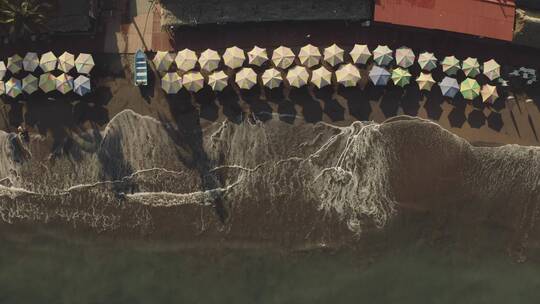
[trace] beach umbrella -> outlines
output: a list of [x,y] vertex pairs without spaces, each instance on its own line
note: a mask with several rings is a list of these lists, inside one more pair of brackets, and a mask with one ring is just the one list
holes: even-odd
[[317,69],[312,72],[312,76],[310,82],[315,85],[319,89],[331,84],[332,78],[332,72],[329,71],[326,67],[322,66],[321,67]]
[[343,62],[344,60],[344,50],[335,44],[332,45],[324,49],[324,60],[328,63],[333,66],[335,66]]
[[2,80],[4,78],[7,71],[7,69],[5,63],[2,61],[0,61],[0,80]]
[[64,73],[56,77],[56,89],[63,94],[67,94],[68,92],[72,91],[73,87],[73,77],[67,74]]
[[468,100],[473,100],[480,95],[480,86],[476,80],[470,78],[466,78],[465,80],[461,82],[460,87],[460,91],[463,97]]
[[289,70],[286,77],[288,82],[291,87],[294,87],[299,88],[307,84],[309,80],[309,73],[306,67],[300,66],[295,66],[295,67]]
[[500,77],[500,66],[495,60],[491,59],[483,64],[483,72],[486,77],[490,80],[492,81]]
[[408,84],[410,83],[411,74],[410,74],[408,70],[400,67],[398,67],[392,71],[391,79],[396,86],[404,87]]
[[434,55],[433,53],[428,52],[424,52],[419,55],[418,59],[418,63],[422,70],[429,71],[434,70],[437,66],[438,60]]
[[445,77],[439,84],[439,86],[443,95],[447,97],[454,98],[459,91],[460,91],[460,87],[456,79],[454,78],[449,77]]
[[17,54],[14,55],[8,58],[7,69],[11,71],[14,75],[15,74],[21,71],[23,67],[22,62],[23,64],[23,58],[21,57]]
[[37,53],[33,52],[27,52],[23,60],[23,69],[26,71],[30,72],[34,72],[35,70],[39,65],[39,59]]
[[208,84],[212,89],[214,91],[222,91],[228,84],[228,76],[222,71],[218,71],[214,72],[208,76]]
[[22,81],[22,91],[23,89],[26,93],[31,94],[38,90],[38,85],[38,78],[37,78],[31,74],[29,74],[23,78]]
[[358,68],[354,65],[349,63],[341,66],[339,68],[336,72],[336,81],[345,87],[353,87],[357,85],[361,78],[360,72],[359,72]]
[[248,60],[249,64],[257,66],[261,66],[262,65],[268,61],[268,56],[267,52],[265,48],[261,48],[257,46],[255,46],[252,50],[248,52]]
[[274,50],[272,56],[272,60],[275,66],[279,68],[285,69],[292,65],[293,61],[294,63],[295,56],[291,49],[287,47],[281,46]]
[[371,57],[372,55],[367,45],[365,45],[355,44],[353,48],[350,53],[349,53],[353,61],[353,63],[358,64],[366,64]]
[[390,64],[393,60],[392,51],[388,46],[384,45],[379,45],[373,52],[373,56],[374,60],[378,65],[383,66]]
[[[187,89],[188,91],[196,93],[197,92],[201,90],[204,86],[204,79],[203,75],[199,72],[195,72],[193,71],[187,73],[183,75],[182,79],[182,83],[183,87]],[[201,64],[200,60],[199,63]]]
[[13,98],[14,98],[21,94],[22,90],[21,81],[13,77],[6,82],[5,83],[5,91],[7,95]]
[[4,81],[0,81],[0,95],[4,95],[5,93],[5,83]]
[[247,68],[243,68],[238,72],[236,73],[235,77],[235,81],[240,89],[246,89],[248,90],[252,88],[257,82],[257,75],[253,69],[251,68],[245,67]]
[[492,85],[486,84],[482,87],[481,92],[481,94],[483,102],[486,103],[492,104],[498,99],[499,95],[497,91],[497,87]]
[[307,45],[302,47],[299,52],[298,55],[301,64],[309,68],[310,68],[320,63],[321,58],[321,54],[318,48],[310,44]]
[[211,72],[217,69],[219,66],[221,59],[220,55],[216,51],[211,49],[206,49],[208,50],[203,51],[200,56],[199,58],[199,62],[201,69],[207,71],[207,72]]
[[227,48],[224,53],[223,58],[224,64],[232,69],[235,69],[241,67],[244,63],[246,58],[243,50],[235,46],[229,48]]
[[396,62],[400,67],[405,68],[412,66],[416,58],[414,53],[411,48],[406,47],[402,47],[396,50]]
[[455,75],[460,69],[460,61],[454,56],[446,56],[441,63],[443,71],[443,72],[449,76]]
[[84,53],[80,53],[76,59],[75,62],[75,66],[78,73],[83,74],[90,74],[95,65],[92,55]]
[[158,51],[154,57],[153,61],[155,66],[157,70],[161,72],[165,72],[169,70],[173,62],[173,58],[171,54],[167,51]]
[[46,93],[48,93],[56,89],[56,77],[50,73],[45,73],[40,75],[39,80],[39,86],[42,91]]
[[91,83],[89,78],[83,75],[79,75],[74,81],[74,89],[73,89],[75,93],[81,96],[83,96],[91,92]]
[[435,83],[435,81],[430,73],[421,72],[416,81],[418,84],[420,90],[431,91],[432,88]]
[[41,56],[40,63],[40,65],[39,65],[43,72],[50,72],[56,69],[57,62],[57,58],[54,54],[53,52],[47,52]]
[[480,74],[480,65],[477,59],[469,57],[463,61],[462,64],[462,69],[464,73],[467,77],[473,78]]
[[281,72],[274,68],[269,68],[263,73],[261,78],[262,80],[263,85],[271,89],[279,87],[281,84],[283,79],[282,78]]
[[182,80],[178,73],[174,72],[169,72],[164,75],[161,80],[161,86],[164,91],[168,94],[175,94],[179,92],[182,87]]
[[196,65],[198,61],[198,58],[195,52],[191,50],[186,48],[178,52],[175,58],[175,62],[178,69],[185,72],[189,71],[195,68]]
[[377,86],[383,86],[387,85],[388,82],[391,77],[391,74],[385,69],[378,66],[373,66],[373,67],[369,73],[369,77],[373,84]]
[[68,73],[72,70],[75,65],[75,59],[74,55],[68,52],[64,52],[61,56],[58,57],[58,69],[66,73]]

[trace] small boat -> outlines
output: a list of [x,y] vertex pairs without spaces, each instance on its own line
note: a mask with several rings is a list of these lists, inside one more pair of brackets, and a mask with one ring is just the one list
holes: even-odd
[[135,76],[134,78],[136,87],[137,86],[146,86],[148,83],[147,61],[147,58],[145,54],[142,50],[138,50],[135,54],[134,66]]

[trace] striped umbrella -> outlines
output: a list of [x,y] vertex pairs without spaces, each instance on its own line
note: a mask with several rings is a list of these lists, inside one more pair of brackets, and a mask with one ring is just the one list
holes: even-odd
[[56,69],[57,62],[57,58],[54,54],[53,52],[47,52],[41,56],[40,63],[40,67],[44,73],[49,72],[50,72]]
[[83,75],[79,75],[74,81],[74,89],[73,89],[75,93],[81,96],[83,96],[91,92],[91,83],[89,78]]
[[39,87],[43,92],[48,93],[54,90],[56,90],[56,77],[50,73],[46,73],[39,76]]
[[95,65],[92,55],[84,53],[80,53],[76,59],[75,61],[75,65],[77,72],[81,74],[85,74],[89,75]]
[[21,81],[13,77],[12,76],[5,84],[5,90],[7,95],[13,98],[14,98],[21,94],[22,90]]
[[26,93],[31,94],[38,90],[38,85],[38,78],[37,78],[31,74],[28,75],[22,79],[22,88]]

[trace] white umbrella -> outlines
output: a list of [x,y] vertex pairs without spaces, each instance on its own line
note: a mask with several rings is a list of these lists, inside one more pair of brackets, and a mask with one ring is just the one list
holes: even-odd
[[244,63],[246,58],[243,50],[235,46],[229,48],[227,48],[224,53],[223,58],[224,64],[232,69],[235,69],[241,67]]
[[431,91],[432,88],[435,83],[436,83],[431,74],[432,73],[429,73],[421,72],[421,74],[416,80],[420,90]]
[[208,76],[208,85],[215,91],[222,91],[228,84],[228,76],[222,71],[218,71],[220,72],[214,72]]
[[68,52],[64,52],[58,59],[58,69],[66,73],[70,72],[74,67],[75,65],[75,59],[74,55]]
[[38,90],[38,85],[38,78],[37,78],[31,74],[28,75],[22,79],[22,88],[26,93],[31,94]]
[[384,66],[389,64],[393,61],[392,51],[388,46],[384,45],[379,45],[373,52],[374,61],[380,66]]
[[5,83],[4,81],[0,81],[0,95],[4,95],[5,93]]
[[360,73],[358,69],[355,65],[349,63],[349,64],[342,65],[336,72],[336,78],[337,82],[341,84],[345,87],[352,87],[356,86],[359,81],[360,81],[361,77]]
[[292,65],[293,61],[294,63],[295,56],[291,49],[287,47],[281,46],[274,50],[272,56],[272,60],[275,66],[279,68],[285,69]]
[[182,87],[182,81],[178,73],[174,72],[170,72],[165,74],[162,78],[161,83],[162,89],[168,94],[176,94]]
[[23,60],[23,66],[24,70],[30,72],[34,72],[35,70],[39,65],[39,59],[37,53],[33,52],[28,52],[25,56]]
[[358,64],[366,64],[369,59],[370,59],[372,55],[367,45],[365,45],[355,44],[355,45],[352,50],[351,49],[350,55],[353,61],[353,63]]
[[78,73],[83,74],[90,74],[95,65],[92,55],[84,53],[80,53],[76,59],[75,62],[75,66]]
[[487,84],[486,84],[482,87],[481,92],[481,94],[483,102],[492,104],[496,101],[499,96],[498,91],[497,93],[497,88],[498,87]]
[[2,80],[5,76],[7,69],[5,63],[2,61],[0,61],[0,80]]
[[201,54],[199,58],[199,63],[201,67],[201,69],[207,71],[207,72],[211,72],[218,68],[220,63],[221,59],[220,55],[214,50],[208,49],[201,53]]
[[262,81],[263,85],[271,89],[278,87],[281,85],[283,79],[282,78],[281,72],[274,68],[268,68],[262,75]]
[[185,87],[188,91],[196,93],[201,90],[204,86],[204,79],[203,75],[199,72],[189,72],[185,74],[184,74],[182,78],[182,82],[184,89]]
[[54,54],[53,52],[47,52],[41,56],[40,63],[40,67],[44,73],[50,72],[56,69],[57,62],[57,58]]
[[257,46],[253,46],[255,47],[249,52],[248,53],[249,64],[251,64],[256,66],[260,66],[269,60],[267,52],[265,48],[261,48]]
[[23,67],[22,62],[23,64],[23,59],[17,54],[14,55],[8,58],[8,60],[7,69],[11,71],[14,75],[15,74],[22,70]]
[[238,72],[236,73],[235,77],[235,81],[240,89],[251,89],[257,82],[257,75],[252,68],[243,68]]
[[198,58],[195,52],[191,50],[186,48],[178,52],[176,57],[175,58],[175,62],[178,69],[185,72],[189,71],[195,68],[196,65],[198,61]]
[[324,49],[324,60],[328,63],[333,66],[335,66],[343,62],[344,58],[344,50],[335,44],[332,45]]
[[490,80],[492,81],[500,77],[500,66],[495,60],[491,59],[483,64],[483,72],[486,77]]
[[91,92],[91,83],[89,78],[83,75],[79,75],[74,81],[74,89],[73,89],[75,93],[81,96],[83,96]]
[[294,87],[299,88],[305,85],[309,82],[309,73],[306,67],[300,66],[295,66],[295,67],[289,70],[287,74],[287,80],[291,87]]
[[56,89],[63,94],[67,94],[68,92],[72,91],[73,87],[73,79],[74,78],[69,75],[64,73],[57,77],[56,78]]
[[12,77],[6,82],[5,83],[5,90],[7,95],[13,98],[14,98],[21,94],[22,92],[21,81],[17,79]]
[[322,66],[321,67],[315,70],[313,70],[312,75],[310,82],[320,89],[321,88],[331,84],[332,78],[332,72],[329,71],[326,67]]
[[321,54],[318,48],[310,44],[308,44],[300,49],[298,56],[299,59],[301,64],[309,68],[310,68],[320,63],[321,58]]
[[433,53],[425,52],[420,54],[418,59],[418,63],[422,70],[429,71],[434,70],[437,66],[438,60],[434,55]]
[[416,58],[414,53],[410,48],[406,47],[402,47],[396,50],[396,62],[398,66],[405,68],[412,66]]
[[158,51],[154,57],[153,61],[155,66],[157,70],[161,72],[165,72],[169,70],[173,62],[173,59],[171,54],[167,51]]

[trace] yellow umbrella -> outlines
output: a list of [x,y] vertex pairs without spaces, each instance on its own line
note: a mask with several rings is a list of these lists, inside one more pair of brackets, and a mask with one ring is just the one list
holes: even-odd
[[48,93],[56,89],[56,77],[50,73],[44,73],[46,74],[41,74],[39,80],[39,86],[43,92]]
[[464,73],[467,77],[475,78],[479,73],[480,75],[480,65],[477,60],[478,59],[469,57],[463,61],[462,65],[462,69]]
[[460,87],[460,91],[463,97],[468,100],[473,100],[480,95],[480,86],[476,80],[470,78],[466,78],[465,80],[461,82]]
[[492,81],[500,77],[500,66],[495,60],[491,59],[483,64],[483,72],[486,77],[490,80]]
[[433,53],[425,52],[419,55],[418,59],[418,63],[422,70],[429,71],[430,71],[436,68],[437,66],[438,59],[435,57]]
[[400,67],[396,68],[392,71],[391,79],[396,86],[404,87],[410,83],[411,74],[410,74],[408,70]]
[[331,45],[331,46],[324,49],[324,60],[328,63],[333,66],[335,66],[343,62],[344,58],[344,50],[335,44]]
[[308,44],[300,49],[298,56],[300,63],[305,66],[309,68],[310,68],[320,63],[321,58],[321,54],[318,48],[310,44]]
[[67,94],[68,92],[72,91],[73,87],[73,79],[71,76],[64,73],[57,77],[56,78],[56,89],[63,94]]
[[78,73],[83,74],[90,74],[95,65],[92,55],[84,53],[80,53],[76,59],[75,62],[75,66]]
[[196,93],[201,90],[204,86],[204,79],[203,75],[199,72],[189,72],[185,74],[184,74],[182,78],[182,82],[184,89],[185,87],[188,91]]
[[64,52],[58,59],[58,69],[66,73],[67,73],[72,70],[75,65],[75,59],[74,55],[68,52]]
[[332,72],[329,71],[326,67],[322,66],[321,67],[317,69],[312,72],[312,76],[310,82],[320,89],[321,88],[331,84],[332,78]]
[[351,63],[340,66],[340,67],[336,72],[336,78],[337,82],[341,84],[345,87],[352,87],[356,86],[359,81],[360,81],[361,77],[360,73],[357,67],[352,64],[349,64]]
[[176,72],[171,72],[173,73],[166,73],[162,78],[162,89],[168,94],[176,94],[182,87],[182,81],[180,77]]
[[24,70],[30,72],[34,72],[35,70],[39,65],[39,59],[37,53],[33,52],[28,52],[25,56],[23,60],[23,66]]
[[198,61],[198,58],[195,52],[189,49],[183,49],[177,53],[177,55],[175,58],[175,62],[178,69],[185,72],[189,71],[195,68],[196,65]]
[[287,47],[281,46],[274,50],[272,56],[272,60],[275,66],[279,68],[285,69],[292,65],[293,61],[294,63],[295,56],[291,49]]
[[243,68],[238,72],[236,73],[235,77],[235,81],[240,89],[251,89],[257,82],[257,75],[252,68]]
[[161,72],[165,72],[169,70],[173,62],[173,59],[171,54],[167,51],[158,51],[154,57],[153,61],[155,66],[157,70]]
[[262,75],[262,81],[263,85],[271,89],[278,87],[281,85],[283,79],[282,78],[281,72],[274,68],[268,68]]
[[22,92],[21,81],[17,79],[12,77],[5,83],[5,90],[7,95],[13,98],[14,98],[21,94]]
[[208,85],[215,91],[222,91],[228,84],[228,76],[222,71],[218,71],[220,72],[215,72],[209,75],[208,78]]
[[353,63],[358,64],[366,64],[369,59],[370,59],[372,55],[367,45],[365,45],[355,44],[352,50],[351,49],[350,55],[353,61]]
[[38,78],[37,78],[31,74],[30,74],[23,78],[22,83],[22,88],[26,93],[31,94],[38,90],[38,85]]
[[484,103],[486,103],[493,104],[499,97],[499,95],[497,91],[497,87],[492,85],[486,84],[482,87],[481,93],[482,99]]
[[56,69],[57,62],[57,58],[54,54],[53,52],[47,52],[41,56],[40,63],[40,67],[44,73],[50,72]]
[[256,66],[260,66],[264,64],[264,63],[268,61],[268,56],[267,52],[265,48],[261,48],[257,46],[253,46],[255,47],[249,52],[248,53],[249,64],[251,64]]
[[309,80],[309,74],[308,69],[302,66],[295,66],[295,67],[289,70],[286,77],[288,82],[289,82],[290,86],[294,87],[299,88],[307,84]]
[[446,56],[441,63],[444,74],[445,73],[450,76],[456,74],[460,69],[460,61],[454,56]]
[[420,76],[416,79],[416,81],[418,84],[420,90],[431,91],[432,88],[435,83],[435,81],[430,73],[421,72]]
[[232,47],[228,48],[227,48],[224,53],[223,58],[224,64],[232,69],[236,69],[237,68],[242,67],[245,61],[245,55],[243,50],[235,46]]
[[214,50],[208,49],[201,53],[201,54],[199,58],[199,63],[201,67],[201,69],[207,71],[207,72],[211,72],[218,68],[221,58],[219,54]]
[[23,59],[17,54],[14,55],[8,58],[8,60],[7,69],[11,71],[14,75],[15,74],[22,70],[23,66]]

